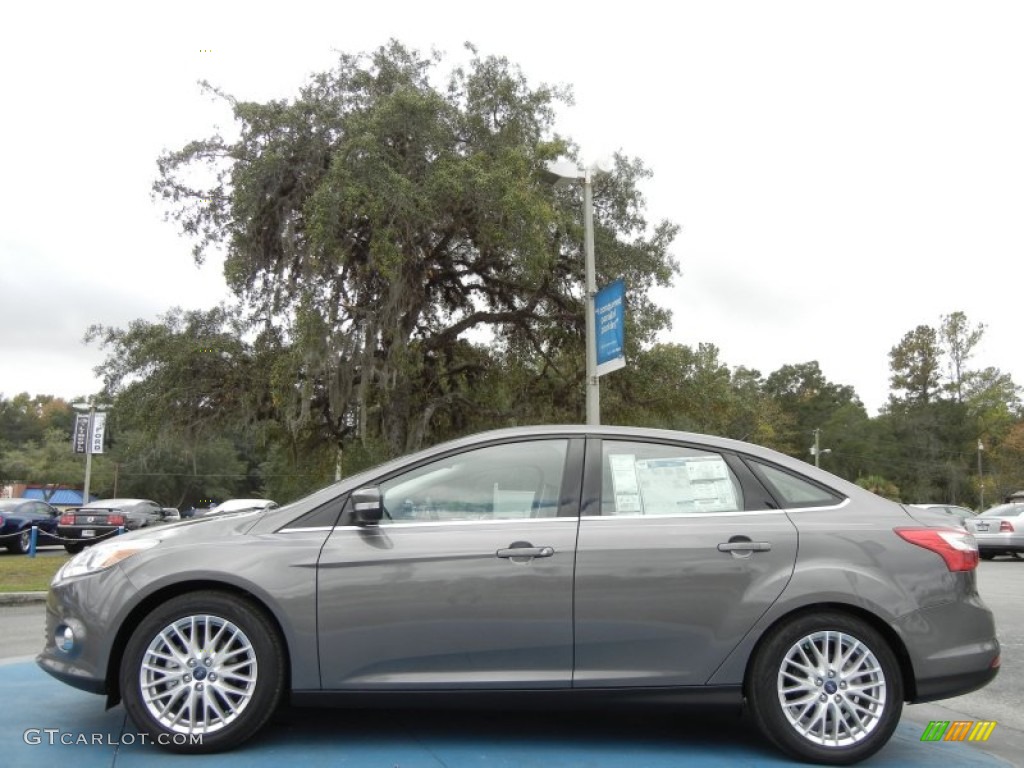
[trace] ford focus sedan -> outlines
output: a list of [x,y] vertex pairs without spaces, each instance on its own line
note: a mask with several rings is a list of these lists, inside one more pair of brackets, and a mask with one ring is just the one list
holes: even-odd
[[553,426],[495,431],[441,445],[349,478],[281,509],[160,526],[100,543],[69,561],[53,579],[47,603],[47,642],[37,662],[67,684],[119,701],[152,742],[180,752],[207,752],[235,747],[262,728],[280,703],[366,707],[392,704],[593,707],[615,703],[648,706],[704,703],[747,708],[766,737],[791,756],[816,763],[849,764],[883,748],[899,721],[902,705],[960,695],[992,681],[1001,659],[992,616],[976,591],[977,550],[972,536],[960,527],[932,527],[912,509],[890,502],[805,463],[751,444],[695,434],[609,427]]

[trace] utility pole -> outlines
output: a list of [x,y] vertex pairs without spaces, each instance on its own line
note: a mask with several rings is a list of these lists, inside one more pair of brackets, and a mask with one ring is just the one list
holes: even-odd
[[984,485],[982,461],[982,452],[984,449],[983,443],[979,437],[977,444],[978,475],[979,481],[979,512],[984,511]]

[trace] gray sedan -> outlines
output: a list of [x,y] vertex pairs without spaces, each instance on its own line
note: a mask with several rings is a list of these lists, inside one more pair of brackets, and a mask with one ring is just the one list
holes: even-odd
[[135,724],[152,742],[178,752],[207,752],[235,747],[263,727],[281,702],[362,707],[403,705],[580,707],[696,703],[749,708],[764,736],[794,758],[845,765],[868,757],[886,744],[900,719],[902,705],[964,694],[993,680],[1001,659],[992,615],[976,591],[977,550],[972,537],[960,527],[930,527],[921,515],[795,459],[746,443],[688,433],[608,427],[556,426],[502,430],[447,443],[354,476],[280,509],[160,526],[98,544],[68,562],[54,578],[47,604],[47,642],[37,661],[51,676],[124,705]]
[[975,536],[982,558],[991,559],[998,555],[1014,555],[1019,557],[1024,554],[1024,500],[996,506],[967,521],[968,530]]

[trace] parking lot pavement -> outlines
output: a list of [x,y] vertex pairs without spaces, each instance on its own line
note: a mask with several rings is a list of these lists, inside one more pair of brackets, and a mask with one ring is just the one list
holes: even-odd
[[[142,742],[120,706],[105,712],[104,698],[72,689],[45,675],[31,659],[23,658],[0,664],[0,752],[3,766],[72,765],[76,768],[185,765],[259,768],[288,762],[298,765],[343,765],[347,768],[428,768],[553,768],[586,766],[590,768],[677,768],[683,761],[688,766],[774,766],[793,765],[756,735],[750,723],[726,713],[713,717],[684,714],[535,713],[419,711],[285,710],[256,738],[234,752],[204,756],[178,756]],[[893,740],[878,756],[862,764],[869,767],[946,765],[972,767],[1012,765],[965,743],[920,741],[924,726],[904,718]]]

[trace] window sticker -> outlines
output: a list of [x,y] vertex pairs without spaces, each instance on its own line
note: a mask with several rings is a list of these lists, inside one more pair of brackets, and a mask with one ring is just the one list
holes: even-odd
[[611,454],[609,459],[615,506],[615,514],[629,514],[642,512],[639,484],[637,474],[637,462],[634,454]]
[[722,511],[736,511],[738,507],[736,493],[725,460],[719,456],[700,456],[641,460],[636,462],[636,474],[642,498],[642,513],[648,515],[670,515]]

